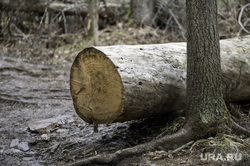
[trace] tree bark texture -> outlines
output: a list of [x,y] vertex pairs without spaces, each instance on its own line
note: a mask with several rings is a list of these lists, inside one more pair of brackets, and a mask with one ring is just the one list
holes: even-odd
[[187,109],[190,116],[197,116],[204,123],[214,124],[218,119],[223,117],[224,113],[224,107],[222,93],[221,68],[220,49],[219,40],[219,36],[217,28],[217,0],[186,0],[187,21],[187,64]]
[[[165,114],[171,111],[179,110],[185,108],[186,98],[186,43],[170,43],[166,44],[144,45],[137,45],[109,46],[86,48],[78,54],[71,68],[70,84],[74,107],[79,116],[87,122],[91,123],[93,122],[97,124],[131,120],[141,118]],[[248,47],[250,43],[250,36],[247,36],[242,39],[230,39],[221,41],[221,49],[224,99],[228,101],[250,100],[250,48]]]

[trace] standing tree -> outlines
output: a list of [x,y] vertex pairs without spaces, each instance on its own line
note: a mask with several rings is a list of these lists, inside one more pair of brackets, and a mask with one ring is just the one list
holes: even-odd
[[187,104],[188,118],[192,123],[192,127],[199,136],[203,137],[208,134],[207,131],[212,132],[216,134],[217,129],[222,126],[220,125],[224,116],[224,109],[222,92],[221,67],[219,37],[217,27],[217,0],[187,0],[186,8],[187,14],[187,84]]
[[99,28],[98,23],[99,19],[98,6],[98,0],[89,0],[88,8],[89,12],[90,18],[88,21],[88,29],[90,34],[94,36],[93,37],[94,45],[98,45],[99,35],[98,30]]
[[[135,146],[135,147],[120,150],[113,154],[107,155],[98,155],[83,160],[76,163],[76,165],[87,164],[113,163],[127,157],[140,154],[157,149],[170,149],[175,148],[190,141],[208,137],[210,135],[214,135],[223,134],[224,129],[228,128],[227,125],[231,118],[226,108],[223,103],[221,76],[220,55],[219,37],[217,27],[217,0],[187,0],[186,4],[187,20],[187,64],[188,62],[187,71],[187,120],[183,128],[174,134],[165,136],[147,143]],[[239,131],[240,129],[245,134],[249,136],[249,131],[239,126],[234,128]],[[237,126],[234,122],[232,126]]]

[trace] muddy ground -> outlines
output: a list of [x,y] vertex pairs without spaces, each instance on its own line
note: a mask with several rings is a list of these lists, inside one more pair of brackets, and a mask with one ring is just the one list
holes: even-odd
[[[112,153],[120,149],[134,146],[141,143],[149,141],[160,135],[161,133],[170,134],[177,131],[181,126],[183,119],[182,115],[169,115],[165,117],[159,117],[137,120],[121,123],[115,123],[107,125],[100,125],[98,134],[93,132],[93,125],[90,125],[81,120],[76,114],[73,107],[69,89],[69,78],[70,68],[74,58],[80,50],[91,43],[85,42],[85,44],[74,45],[74,47],[65,45],[55,49],[42,50],[38,53],[32,48],[25,51],[19,49],[7,49],[3,45],[0,54],[0,157],[0,165],[30,165],[34,166],[51,165],[70,165],[79,160],[102,153]],[[196,144],[183,149],[178,153],[154,160],[158,153],[165,153],[163,152],[149,152],[140,156],[136,156],[119,161],[114,165],[134,166],[141,165],[141,166],[186,165],[249,165],[249,151],[243,149],[244,157],[239,160],[231,162],[223,161],[201,160],[200,153],[205,153],[204,149],[218,142],[215,138],[211,137],[202,141],[205,145]],[[107,29],[102,32],[101,45],[111,45],[115,43],[122,44],[129,44],[125,42],[130,40],[131,44],[138,44],[144,38],[145,43],[156,43],[158,36],[153,34],[160,34],[150,30],[142,31],[133,35],[135,30],[124,32],[112,32],[112,29]],[[239,138],[249,147],[249,138],[242,136]],[[244,114],[249,115],[249,107],[245,107]],[[167,42],[167,38],[160,38],[161,42]]]

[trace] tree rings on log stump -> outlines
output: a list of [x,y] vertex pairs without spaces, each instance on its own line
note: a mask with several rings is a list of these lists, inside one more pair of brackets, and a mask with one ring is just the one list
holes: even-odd
[[103,124],[110,123],[115,119],[122,113],[123,99],[123,86],[121,78],[115,66],[109,58],[102,52],[94,48],[87,48],[80,52],[77,56],[71,68],[70,79],[70,88],[74,106],[77,113],[83,120],[89,123],[99,124]]

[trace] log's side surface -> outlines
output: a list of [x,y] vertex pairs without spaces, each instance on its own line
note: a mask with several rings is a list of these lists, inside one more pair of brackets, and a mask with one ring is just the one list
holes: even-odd
[[185,105],[185,94],[186,62],[185,49],[186,45],[183,43],[173,43],[171,44],[143,45],[135,46],[121,46],[99,47],[97,49],[105,53],[115,65],[121,77],[124,88],[124,98],[123,113],[114,121],[124,121],[138,118],[139,117],[148,117],[173,110],[182,109]]
[[229,102],[237,101],[250,100],[250,35],[248,35],[243,38],[239,39],[233,39],[221,40],[220,44],[221,50],[221,60],[223,88],[223,95],[225,100]]
[[[70,83],[73,100],[76,111],[81,118],[87,122],[102,123],[107,123],[119,121],[124,121],[158,115],[185,108],[186,88],[186,43],[171,43],[167,44],[122,46],[110,46],[90,48],[86,49],[79,53],[72,66]],[[230,39],[221,41],[221,50],[224,96],[227,101],[250,100],[250,35],[241,39]],[[97,62],[96,57],[103,55],[98,58],[99,67],[93,67],[99,69],[94,69],[86,66],[94,66]],[[97,99],[102,97],[102,100]]]

